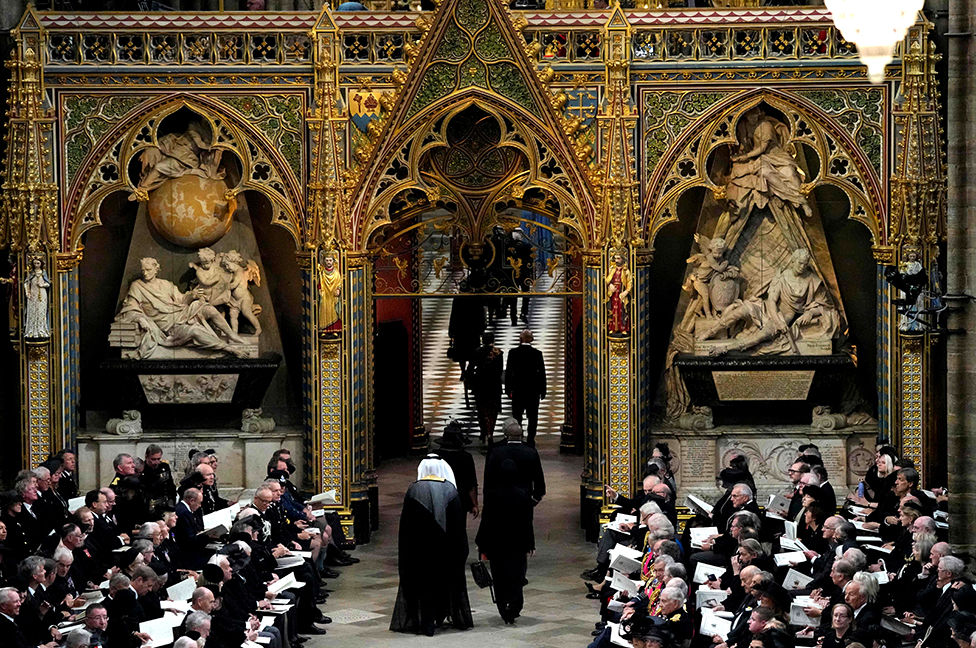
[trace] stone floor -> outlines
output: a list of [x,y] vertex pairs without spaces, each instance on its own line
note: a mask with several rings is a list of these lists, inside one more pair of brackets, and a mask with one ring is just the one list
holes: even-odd
[[[578,573],[594,564],[595,545],[585,543],[579,525],[579,481],[581,458],[558,455],[558,435],[538,438],[547,481],[547,495],[537,508],[535,516],[536,555],[530,558],[523,614],[514,626],[506,626],[498,615],[487,590],[478,590],[468,571],[468,587],[475,627],[467,631],[441,630],[433,638],[392,633],[388,629],[397,591],[397,536],[403,494],[415,478],[418,459],[405,459],[386,462],[379,471],[380,529],[372,534],[372,543],[357,548],[354,554],[362,563],[341,569],[343,575],[330,586],[336,590],[322,609],[334,619],[325,636],[313,638],[305,647],[310,648],[410,646],[467,647],[479,644],[493,648],[586,646],[591,640],[590,632],[598,618],[598,605],[584,598],[585,587]],[[474,540],[478,522],[468,517],[469,563],[475,558]],[[485,461],[476,444],[469,447],[475,458],[480,478]]]

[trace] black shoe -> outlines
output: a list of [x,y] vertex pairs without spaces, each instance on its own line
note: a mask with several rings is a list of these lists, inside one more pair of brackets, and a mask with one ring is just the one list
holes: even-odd
[[315,602],[320,605],[325,603],[326,602],[328,598],[328,594],[320,594],[320,595],[316,597]]
[[300,630],[301,633],[309,635],[323,635],[327,633],[325,629],[318,628],[314,624],[310,624],[310,625]]
[[341,575],[340,572],[327,568],[322,569],[320,574],[322,578],[329,579],[333,579],[337,578]]
[[598,591],[593,591],[586,594],[584,598],[591,600],[599,600],[602,594]]
[[592,568],[594,569],[587,570],[581,573],[580,576],[582,579],[591,581],[598,582],[602,580],[602,576],[600,568]]
[[601,630],[605,628],[606,627],[606,623],[601,621],[602,622],[599,622],[595,623],[595,629]]
[[591,636],[597,637],[601,635],[603,632],[603,630],[595,630],[591,632]]
[[352,564],[360,563],[360,559],[356,558],[352,556],[347,553],[343,552],[340,557],[344,560],[348,561]]
[[300,645],[305,643],[310,639],[307,637],[297,636],[288,640],[290,644],[295,645]]
[[324,625],[328,625],[328,624],[332,623],[332,618],[327,616],[323,615],[315,622]]

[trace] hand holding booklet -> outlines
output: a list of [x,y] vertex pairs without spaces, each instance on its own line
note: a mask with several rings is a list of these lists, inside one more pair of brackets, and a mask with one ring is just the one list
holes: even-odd
[[689,507],[694,509],[699,513],[707,517],[710,517],[712,512],[713,506],[694,495],[690,494],[687,497],[687,503]]
[[640,560],[642,556],[641,552],[630,548],[622,544],[619,544],[608,552],[611,561],[610,566],[615,570],[625,574],[629,574],[642,568]]
[[729,634],[731,630],[732,620],[720,615],[705,607],[702,611],[702,619],[700,627],[700,633],[705,636],[719,636],[723,641],[727,640]]
[[804,575],[796,570],[791,568],[787,573],[783,583],[783,587],[788,590],[793,590],[804,589],[813,581],[812,577]]
[[713,576],[718,579],[726,572],[725,568],[698,562],[693,578],[693,582],[699,584],[704,584],[709,580],[709,576]]
[[636,595],[644,584],[640,581],[632,581],[624,575],[619,572],[615,572],[611,581],[611,588],[618,591],[625,591],[631,596]]
[[774,515],[783,520],[789,512],[790,501],[784,497],[779,495],[770,495],[769,501],[766,506],[766,515]]
[[715,535],[719,535],[718,528],[713,526],[714,527],[696,527],[690,529],[691,544],[693,548],[702,548],[704,542],[710,537]]
[[774,561],[777,567],[780,567],[796,563],[797,564],[807,562],[807,558],[803,552],[796,551],[798,552],[791,552],[776,554],[774,557]]

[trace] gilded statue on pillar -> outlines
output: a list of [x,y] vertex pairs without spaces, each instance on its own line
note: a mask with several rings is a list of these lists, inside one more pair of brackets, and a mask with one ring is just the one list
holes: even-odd
[[48,311],[48,290],[52,285],[44,268],[43,259],[39,256],[31,256],[30,261],[31,268],[24,282],[25,300],[24,323],[24,337],[30,339],[46,339],[51,335]]
[[339,270],[334,254],[326,252],[318,268],[318,281],[319,299],[318,320],[320,332],[327,336],[337,336],[342,327],[340,312],[341,306],[340,300],[342,285],[342,276]]
[[632,276],[623,250],[613,250],[613,264],[606,277],[608,314],[607,325],[608,335],[612,337],[625,337],[630,333],[629,299],[632,287]]

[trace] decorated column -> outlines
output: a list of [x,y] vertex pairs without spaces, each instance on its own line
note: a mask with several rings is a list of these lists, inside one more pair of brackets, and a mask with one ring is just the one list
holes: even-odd
[[44,89],[41,58],[46,36],[34,11],[29,9],[13,33],[16,44],[7,66],[11,72],[7,143],[2,186],[2,207],[0,211],[0,248],[8,248],[15,254],[17,271],[13,288],[18,296],[18,349],[21,361],[22,443],[22,466],[34,467],[63,445],[66,430],[70,430],[73,407],[72,391],[59,391],[56,386],[64,383],[61,377],[75,374],[70,365],[58,363],[57,357],[65,358],[64,349],[69,322],[63,320],[70,297],[70,278],[56,271],[55,259],[60,247],[60,228],[51,144],[54,140],[54,115],[44,105]]
[[895,290],[891,327],[894,333],[892,348],[895,399],[890,424],[892,441],[900,446],[901,453],[914,461],[924,482],[940,466],[937,457],[945,456],[945,449],[939,447],[941,410],[935,362],[942,334],[935,312],[941,307],[943,288],[938,269],[940,249],[946,232],[945,167],[938,110],[935,64],[939,57],[928,37],[929,24],[921,24],[909,31],[903,63],[903,82],[901,100],[894,107],[896,154],[895,172],[891,179],[891,216],[889,222],[890,266],[884,269],[884,277]]

